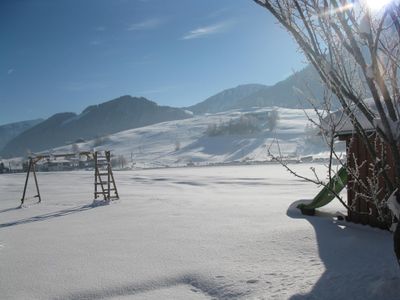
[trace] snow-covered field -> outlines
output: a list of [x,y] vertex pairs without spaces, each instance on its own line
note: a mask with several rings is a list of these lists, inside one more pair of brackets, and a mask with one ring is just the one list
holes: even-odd
[[[161,169],[115,172],[121,199],[109,205],[92,205],[93,173],[86,172],[39,173],[43,203],[35,206],[33,200],[28,200],[26,208],[18,209],[24,178],[23,174],[0,175],[0,299],[261,299],[400,299],[399,269],[393,255],[390,233],[378,229],[337,221],[333,216],[342,208],[337,202],[323,208],[319,216],[305,218],[294,207],[299,200],[312,198],[319,190],[313,185],[291,176],[278,165],[243,166]],[[301,164],[292,166],[303,172],[309,172],[310,165]]]

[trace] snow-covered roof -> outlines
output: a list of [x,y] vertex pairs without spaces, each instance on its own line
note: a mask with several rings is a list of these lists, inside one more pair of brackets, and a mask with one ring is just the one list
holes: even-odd
[[[322,122],[322,128],[327,132],[328,132],[335,128],[335,135],[346,135],[354,133],[355,131],[351,118],[345,114],[343,110],[338,110],[331,114],[326,117]],[[369,131],[375,131],[375,126],[368,121],[364,114],[359,111],[354,111],[354,116],[358,121],[364,130]]]
[[[353,113],[351,117],[346,114],[343,109],[338,110],[328,115],[322,122],[322,128],[327,132],[331,131],[333,127],[334,129],[335,135],[339,136],[351,134],[355,132],[355,129],[352,122],[351,118],[355,117],[365,131],[376,131],[376,124],[372,124],[366,117],[359,109],[355,107],[351,107]],[[363,101],[367,107],[373,112],[377,112],[376,106],[372,99],[367,99]],[[379,119],[375,120],[379,123]]]

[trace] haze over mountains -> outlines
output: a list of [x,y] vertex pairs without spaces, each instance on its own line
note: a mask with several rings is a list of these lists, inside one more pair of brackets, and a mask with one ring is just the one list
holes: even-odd
[[252,95],[268,87],[266,85],[258,84],[243,84],[245,85],[240,85],[234,88],[227,89],[210,97],[203,101],[195,105],[186,108],[196,114],[210,113],[214,113],[226,111],[235,108],[240,107],[240,103],[243,104],[243,100]]
[[43,121],[43,119],[36,119],[34,120],[30,120],[18,122],[7,124],[0,126],[0,149],[4,147],[9,141],[16,137],[23,132],[36,125]]
[[304,98],[313,96],[316,106],[323,100],[324,88],[315,70],[311,65],[307,67],[272,86],[268,86],[259,84],[253,84],[241,85],[235,88],[228,89],[208,98],[204,101],[190,107],[186,108],[196,114],[207,113],[213,113],[226,111],[232,109],[243,109],[255,107],[266,107],[277,106],[287,108],[312,108],[312,104]]
[[7,157],[26,155],[27,150],[36,152],[73,143],[81,138],[86,140],[111,134],[124,130],[141,127],[166,121],[186,119],[192,117],[190,111],[197,115],[207,113],[216,113],[228,111],[234,109],[251,109],[255,107],[268,107],[277,106],[287,108],[310,108],[311,104],[304,99],[299,91],[311,91],[317,102],[321,102],[323,95],[323,87],[314,69],[309,66],[304,69],[290,76],[286,79],[272,86],[268,86],[260,84],[247,84],[225,90],[195,105],[186,108],[177,108],[156,105],[158,104],[142,97],[123,96],[113,100],[97,105],[89,106],[79,114],[68,112],[55,114],[43,122],[35,121],[22,122],[19,130],[14,129],[18,126],[16,124],[5,125],[0,127],[0,156]]
[[129,96],[122,96],[122,97],[97,105],[87,107],[83,112],[78,115],[74,113],[59,113],[25,131],[10,141],[1,151],[1,155],[6,157],[26,154],[27,149],[35,152],[59,146],[69,142],[72,143],[78,139],[89,139],[117,132],[128,129],[135,128],[166,121],[183,119],[191,117],[191,114],[179,108],[175,108],[164,106],[159,106],[155,103],[144,98],[137,98]]

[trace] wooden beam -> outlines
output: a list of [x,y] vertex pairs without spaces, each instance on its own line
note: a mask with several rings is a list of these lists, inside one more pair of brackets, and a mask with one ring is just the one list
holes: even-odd
[[33,161],[32,163],[32,158],[30,158],[29,161],[27,173],[25,183],[22,197],[21,202],[21,207],[24,204],[26,192],[28,181],[30,173],[31,168]]
[[87,151],[83,151],[85,152],[73,153],[67,153],[49,154],[39,154],[30,156],[29,158],[37,159],[39,160],[47,158],[58,157],[66,157],[85,156],[89,156],[87,157],[93,156],[93,152]]
[[40,198],[39,199],[38,203],[39,202],[40,204],[41,200],[41,197],[38,184],[35,168],[35,163],[32,164],[32,169],[34,177],[37,193],[36,197]]

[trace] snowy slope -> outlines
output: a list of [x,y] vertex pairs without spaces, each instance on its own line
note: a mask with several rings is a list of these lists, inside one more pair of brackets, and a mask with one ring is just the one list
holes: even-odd
[[[198,116],[189,119],[166,122],[144,127],[120,132],[106,137],[102,145],[95,147],[95,141],[78,144],[80,151],[95,149],[100,150],[105,149],[112,150],[114,155],[123,155],[129,162],[133,162],[140,167],[165,166],[176,166],[185,165],[192,162],[199,164],[228,162],[248,160],[253,161],[262,161],[269,159],[268,150],[278,154],[277,140],[283,155],[292,156],[305,155],[311,153],[304,150],[304,129],[309,122],[303,110],[278,108],[279,118],[277,127],[272,131],[266,128],[257,133],[245,135],[231,135],[211,136],[205,135],[208,125],[225,123],[237,119],[241,116],[251,114],[263,114],[275,108],[262,108],[243,111],[237,110],[221,113]],[[71,152],[71,145],[54,149],[54,153]],[[305,110],[309,116],[314,117],[316,113],[312,110]],[[316,153],[326,149],[318,148],[312,150]],[[180,146],[179,150],[175,149],[177,141]]]
[[[315,186],[291,176],[279,165],[243,166],[191,168],[176,168],[115,172],[121,200],[107,206],[92,206],[93,172],[39,173],[43,202],[37,206],[29,199],[27,208],[17,209],[24,181],[24,174],[0,174],[0,299],[325,299],[396,300],[400,292],[398,266],[393,254],[390,233],[380,230],[337,221],[333,217],[342,207],[336,202],[324,208],[319,216],[303,217],[294,207],[299,199],[311,199],[318,191]],[[312,165],[299,164],[293,166],[303,173],[312,173],[309,169]],[[321,172],[320,166],[314,165],[317,172]]]

